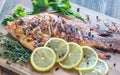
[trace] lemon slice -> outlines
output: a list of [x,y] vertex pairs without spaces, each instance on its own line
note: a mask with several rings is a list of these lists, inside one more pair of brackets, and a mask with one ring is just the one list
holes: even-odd
[[68,43],[64,40],[59,38],[52,38],[48,40],[45,44],[45,46],[46,46],[53,49],[56,54],[56,58],[57,56],[56,60],[57,58],[57,62],[64,60],[67,55],[69,51],[69,47]]
[[95,67],[98,61],[98,56],[95,50],[90,47],[86,46],[83,46],[82,49],[83,49],[83,53],[84,53],[82,62],[76,67],[75,68],[75,69],[80,70],[87,70],[91,69]]
[[78,65],[82,59],[83,55],[83,52],[81,47],[79,47],[81,46],[75,43],[71,42],[69,44],[68,42],[70,51],[65,59],[66,60],[64,60],[60,62],[59,63],[61,67],[65,68],[70,69]]
[[47,71],[51,68],[52,68],[55,63],[56,57],[55,53],[54,52],[51,48],[45,47],[39,47],[35,49],[31,55],[31,59],[30,60],[33,67],[35,69],[38,71]]
[[97,65],[92,69],[91,70],[79,71],[80,75],[107,75],[108,72],[108,68],[107,63],[100,59],[99,58]]

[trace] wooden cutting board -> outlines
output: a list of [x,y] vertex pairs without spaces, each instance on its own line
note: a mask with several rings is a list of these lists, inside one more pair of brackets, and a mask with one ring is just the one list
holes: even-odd
[[[0,58],[0,65],[8,69],[21,75],[79,75],[78,71],[74,70],[75,69],[69,70],[68,70],[61,68],[57,63],[54,67],[54,68],[47,72],[38,72],[33,69],[30,63],[15,63],[9,64],[11,65],[6,64],[6,59]],[[120,75],[120,68],[119,70],[120,66],[120,54],[108,53],[111,55],[111,59],[109,60],[104,60],[108,63],[109,67],[109,74],[107,75]],[[75,4],[72,4],[74,10],[77,10],[75,9],[80,8],[80,12],[84,14],[81,15],[85,16],[83,15],[86,14],[91,15],[91,18],[95,18],[96,16],[100,16],[100,18],[104,18],[114,21],[120,21],[112,18],[98,13],[90,10],[86,8],[79,6]],[[32,8],[31,5],[31,4],[30,0],[21,0],[18,4],[22,5],[30,9]],[[0,32],[2,32],[6,34],[7,33],[4,29],[4,27],[0,26]],[[4,11],[6,11],[5,9]]]

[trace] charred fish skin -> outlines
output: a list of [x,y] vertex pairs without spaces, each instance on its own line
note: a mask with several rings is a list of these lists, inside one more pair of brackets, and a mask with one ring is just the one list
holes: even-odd
[[[56,37],[61,38],[69,42],[75,42],[82,46],[83,45],[85,45],[90,46],[95,48],[104,49],[108,51],[113,51],[115,50],[120,53],[120,46],[119,48],[120,42],[120,38],[115,38],[110,36],[108,37],[109,34],[102,34],[96,31],[98,29],[94,28],[92,29],[87,25],[85,24],[80,21],[72,19],[68,19],[64,17],[53,14],[45,13],[41,13],[43,14],[32,15],[19,19],[13,22],[8,22],[10,23],[6,26],[6,30],[10,33],[22,44],[26,47],[32,50],[34,50],[36,47],[43,46],[46,41],[50,38],[52,37]],[[112,45],[112,46],[110,45],[111,43]]]

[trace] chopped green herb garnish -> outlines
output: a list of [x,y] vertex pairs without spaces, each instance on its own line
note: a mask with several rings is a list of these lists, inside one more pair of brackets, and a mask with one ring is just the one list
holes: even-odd
[[26,62],[30,60],[30,53],[23,48],[18,42],[14,41],[11,39],[2,34],[0,34],[0,53],[1,57],[9,59],[5,62],[9,64],[11,63],[20,62]]
[[14,10],[13,15],[14,16],[8,16],[4,19],[3,20],[1,23],[2,25],[6,26],[8,21],[14,21],[14,20],[19,18],[22,17],[26,16],[26,14],[25,9],[21,6],[19,6]]

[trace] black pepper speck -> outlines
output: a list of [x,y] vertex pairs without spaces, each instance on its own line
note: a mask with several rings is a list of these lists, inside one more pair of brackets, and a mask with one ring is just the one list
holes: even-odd
[[56,66],[55,71],[58,71],[59,69],[59,67],[57,67]]

